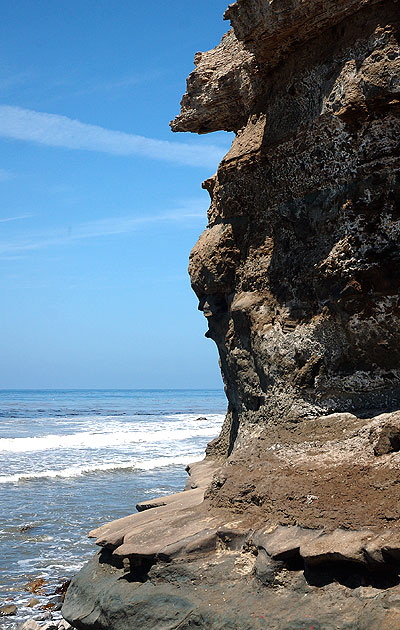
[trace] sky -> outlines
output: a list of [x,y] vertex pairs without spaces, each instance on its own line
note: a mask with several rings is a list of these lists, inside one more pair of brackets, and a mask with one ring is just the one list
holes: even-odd
[[2,303],[0,314],[0,389],[65,388],[222,388],[217,352],[212,342],[204,337],[207,326],[190,286],[187,270],[189,252],[205,226],[209,197],[200,183],[213,174],[232,141],[231,134],[223,132],[208,135],[172,134],[167,123],[177,115],[187,76],[192,70],[194,53],[215,47],[230,24],[221,20],[228,0],[37,0],[0,0],[0,276]]

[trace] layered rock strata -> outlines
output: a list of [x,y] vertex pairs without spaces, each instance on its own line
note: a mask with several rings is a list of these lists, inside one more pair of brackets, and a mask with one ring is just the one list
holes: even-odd
[[181,494],[140,505],[141,512],[102,527],[92,533],[103,550],[71,583],[63,612],[76,629],[120,630],[132,627],[171,629],[345,629],[399,628],[400,622],[400,342],[400,155],[400,4],[387,0],[238,0],[225,12],[233,27],[213,51],[198,53],[173,130],[203,133],[221,129],[235,132],[235,138],[216,175],[202,184],[210,193],[209,223],[190,256],[190,277],[209,327],[207,335],[217,343],[228,402],[228,412],[219,438],[208,446],[206,461],[193,469],[188,488]]

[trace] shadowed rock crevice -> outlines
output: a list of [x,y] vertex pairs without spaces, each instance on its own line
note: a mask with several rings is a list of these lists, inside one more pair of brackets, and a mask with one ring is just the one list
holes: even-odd
[[396,586],[400,584],[399,567],[389,565],[383,568],[372,569],[368,569],[355,562],[336,562],[324,567],[307,567],[304,572],[305,578],[309,584],[313,586],[322,587],[332,583],[337,583],[351,589],[355,589],[361,587],[372,587],[375,589],[387,589]]

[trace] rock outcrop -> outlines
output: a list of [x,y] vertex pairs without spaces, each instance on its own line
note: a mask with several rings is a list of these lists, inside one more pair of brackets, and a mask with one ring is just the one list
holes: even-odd
[[189,77],[180,115],[172,124],[173,130],[203,133],[219,130],[235,131],[235,138],[216,175],[202,184],[210,193],[209,223],[190,256],[190,277],[208,323],[208,335],[217,344],[228,401],[228,412],[219,438],[208,446],[206,460],[193,468],[188,488],[183,493],[140,505],[141,512],[102,527],[93,533],[102,549],[72,582],[62,613],[75,627],[84,630],[124,630],[133,627],[186,630],[190,628],[219,629],[397,629],[400,625],[400,122],[400,5],[392,0],[238,0],[225,12],[233,27],[215,50],[195,55],[196,68]]

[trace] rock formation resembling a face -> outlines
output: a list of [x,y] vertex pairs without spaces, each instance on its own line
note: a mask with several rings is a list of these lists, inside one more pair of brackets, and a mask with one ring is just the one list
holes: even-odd
[[317,9],[315,2],[286,4],[241,0],[227,11],[234,28],[215,50],[198,56],[174,129],[204,132],[220,129],[235,130],[236,138],[214,177],[204,183],[210,193],[209,225],[192,251],[189,270],[193,286],[209,324],[209,335],[218,344],[234,436],[231,429],[230,447],[249,425],[305,418],[336,411],[359,411],[396,407],[400,401],[400,250],[400,172],[399,167],[400,91],[399,18],[394,3],[365,2],[356,14],[354,1],[338,6],[329,0]]

